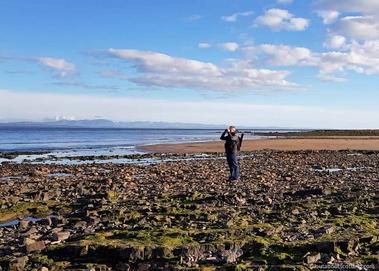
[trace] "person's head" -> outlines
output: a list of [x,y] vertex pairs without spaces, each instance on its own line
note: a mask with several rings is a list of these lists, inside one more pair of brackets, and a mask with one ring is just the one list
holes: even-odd
[[234,135],[238,132],[237,131],[236,127],[232,126],[229,126],[229,132],[233,135]]

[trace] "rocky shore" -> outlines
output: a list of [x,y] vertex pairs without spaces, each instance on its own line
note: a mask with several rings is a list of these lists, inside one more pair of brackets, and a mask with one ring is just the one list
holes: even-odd
[[221,154],[212,153],[207,156],[170,155],[157,164],[158,155],[146,155],[142,157],[155,159],[155,163],[138,164],[92,163],[80,165],[43,165],[28,163],[1,163],[0,171],[0,270],[210,270],[303,270],[320,269],[379,270],[379,152],[371,151],[257,151],[243,153],[240,163],[243,178],[235,182],[228,182],[226,163]]

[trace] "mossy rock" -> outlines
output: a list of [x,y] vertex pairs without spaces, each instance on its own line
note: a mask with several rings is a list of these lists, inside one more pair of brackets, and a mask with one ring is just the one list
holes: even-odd
[[53,201],[50,201],[46,202],[21,202],[14,205],[9,208],[4,209],[0,209],[0,223],[6,222],[15,218],[19,216],[26,216],[45,217],[49,215],[51,215],[51,210],[50,208],[56,205],[57,205],[57,203]]

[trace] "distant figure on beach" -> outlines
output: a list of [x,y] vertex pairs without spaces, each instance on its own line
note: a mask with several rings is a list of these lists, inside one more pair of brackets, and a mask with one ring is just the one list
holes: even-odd
[[223,132],[220,138],[220,139],[225,141],[225,150],[227,161],[229,166],[230,172],[229,180],[238,180],[240,176],[240,172],[238,163],[237,158],[238,151],[239,151],[242,143],[243,137],[243,133],[240,138],[237,133],[237,129],[233,126],[231,126]]

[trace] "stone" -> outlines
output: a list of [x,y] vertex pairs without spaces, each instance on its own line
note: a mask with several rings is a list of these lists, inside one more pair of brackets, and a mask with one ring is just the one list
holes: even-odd
[[172,252],[172,249],[168,247],[159,247],[153,252],[155,252],[155,256],[158,258],[166,258],[170,256]]
[[308,264],[311,264],[315,263],[321,259],[321,254],[319,253],[315,254],[312,254],[305,256],[304,262]]
[[37,241],[27,238],[26,238],[24,243],[25,245],[26,252],[29,253],[35,251],[40,251],[44,249],[45,249],[45,242],[43,241]]
[[85,221],[78,221],[78,223],[77,221],[73,227],[75,229],[85,229],[87,226],[87,222]]
[[296,208],[294,209],[292,209],[291,213],[294,215],[299,215],[300,213],[300,211]]
[[331,234],[335,232],[336,230],[334,226],[326,226],[324,229],[325,233],[327,234]]
[[53,241],[60,241],[58,242],[64,241],[70,237],[70,232],[66,231],[62,231],[58,232],[54,232],[52,237]]
[[35,177],[42,177],[47,175],[48,173],[48,171],[35,169],[36,170],[33,170],[30,174],[30,176]]
[[235,247],[237,248],[232,248],[228,250],[223,251],[221,254],[221,262],[228,263],[235,263],[239,257],[243,255],[243,253],[242,249]]
[[129,264],[125,263],[118,263],[115,268],[115,271],[131,271],[131,268]]
[[21,219],[23,220],[20,220],[19,224],[19,228],[22,230],[27,229],[29,224],[29,221],[25,219]]
[[47,192],[43,192],[41,196],[41,200],[44,201],[48,201],[50,197],[49,198],[49,193]]
[[23,257],[19,257],[13,260],[9,263],[9,271],[20,271],[24,270],[27,263],[29,259],[27,256],[21,256]]
[[42,225],[51,226],[52,226],[53,223],[52,222],[51,217],[46,217],[48,218],[40,219],[42,220],[38,221],[38,224]]
[[137,271],[147,271],[152,270],[151,267],[151,265],[147,263],[142,263],[144,264],[140,264],[137,269]]

